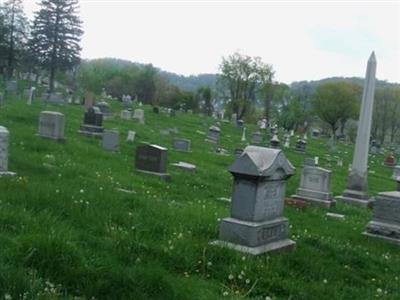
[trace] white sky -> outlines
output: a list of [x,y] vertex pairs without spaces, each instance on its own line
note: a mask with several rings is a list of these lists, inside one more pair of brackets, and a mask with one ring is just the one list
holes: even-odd
[[[150,63],[164,70],[186,75],[204,73],[216,73],[222,57],[238,51],[244,54],[261,57],[264,62],[272,64],[276,72],[276,80],[288,83],[300,80],[314,80],[334,76],[364,76],[367,61],[371,51],[375,50],[378,63],[377,78],[394,82],[400,82],[400,2],[336,1],[281,1],[277,2],[255,1],[183,1],[81,0],[81,17],[85,33],[82,42],[82,58],[115,57],[143,63]],[[37,0],[23,0],[29,18],[37,8]]]

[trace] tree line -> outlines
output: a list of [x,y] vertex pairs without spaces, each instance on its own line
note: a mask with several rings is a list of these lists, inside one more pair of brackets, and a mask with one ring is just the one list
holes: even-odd
[[[288,130],[301,128],[306,129],[311,126],[320,127],[334,138],[342,136],[351,131],[349,120],[358,121],[361,100],[364,81],[358,78],[334,78],[323,80],[319,82],[300,82],[289,85],[275,81],[273,66],[265,63],[258,57],[252,57],[237,53],[221,59],[220,74],[217,86],[219,97],[225,101],[225,106],[230,113],[236,113],[239,118],[265,118],[271,123],[275,123],[280,127]],[[393,143],[399,139],[400,127],[400,85],[388,83],[384,81],[378,81],[375,96],[372,132],[372,138],[382,143],[388,142]]]

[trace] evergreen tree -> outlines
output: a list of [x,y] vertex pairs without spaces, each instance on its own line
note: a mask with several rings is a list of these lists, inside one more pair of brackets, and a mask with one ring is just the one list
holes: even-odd
[[80,50],[81,52],[80,42],[83,32],[81,28],[82,23],[78,15],[79,4],[77,0],[42,0],[40,3],[40,9],[35,15],[32,30],[32,37],[30,43],[30,47],[31,51],[38,61],[41,66],[49,70],[50,78],[49,83],[51,93],[54,89],[54,82],[56,71],[63,71],[70,70],[80,62]]
[[1,8],[0,27],[0,49],[1,55],[0,59],[2,67],[6,69],[6,76],[9,80],[12,76],[14,71],[18,65],[22,58],[27,38],[28,22],[22,7],[22,0],[7,0]]

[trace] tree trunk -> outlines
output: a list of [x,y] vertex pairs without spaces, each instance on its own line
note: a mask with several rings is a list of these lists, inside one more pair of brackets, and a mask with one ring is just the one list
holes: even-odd
[[9,40],[9,45],[7,61],[7,78],[8,80],[12,78],[13,73],[14,69],[14,54],[15,56],[14,49],[14,33],[15,27],[14,29],[15,15],[15,4],[14,2],[12,7],[11,14],[11,24]]
[[58,37],[59,23],[60,19],[59,12],[59,6],[58,4],[56,11],[57,11],[56,16],[54,34],[53,46],[51,59],[50,66],[49,90],[50,93],[53,93],[54,89],[54,83],[57,61],[57,53]]

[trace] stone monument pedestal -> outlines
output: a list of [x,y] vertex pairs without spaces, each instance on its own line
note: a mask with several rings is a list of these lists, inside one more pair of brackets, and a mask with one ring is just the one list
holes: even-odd
[[221,223],[220,230],[219,240],[210,243],[214,245],[230,248],[247,254],[258,255],[267,252],[281,252],[294,250],[295,246],[295,242],[287,238],[289,230],[288,221],[287,219],[282,217],[271,221],[255,222],[244,221],[232,218],[223,219]]
[[285,190],[286,192],[286,179],[293,175],[295,170],[281,150],[255,146],[247,146],[244,151],[229,168],[234,178],[231,206],[231,216],[222,220],[219,233],[219,239],[209,244],[230,248],[242,252],[254,255],[258,255],[267,252],[289,251],[295,249],[295,242],[289,239],[289,229],[288,220],[283,217]]
[[342,195],[336,197],[337,200],[348,204],[365,208],[369,208],[373,207],[374,202],[374,198],[369,196],[367,190],[368,192],[367,181],[367,176],[360,176],[352,172],[351,172],[348,178],[347,189],[345,189]]
[[376,200],[374,207],[373,214],[373,219],[367,224],[366,230],[363,234],[370,237],[378,238],[400,245],[400,191],[394,191],[392,192],[387,192],[379,193]]

